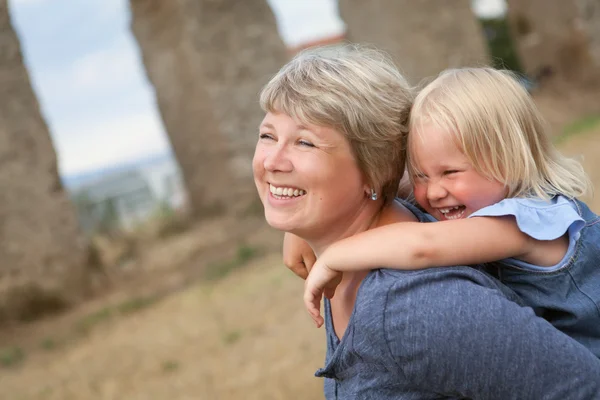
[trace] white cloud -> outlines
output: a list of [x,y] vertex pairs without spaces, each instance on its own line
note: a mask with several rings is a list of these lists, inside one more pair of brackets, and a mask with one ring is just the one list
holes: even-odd
[[69,81],[76,91],[105,91],[129,85],[133,82],[139,82],[141,69],[135,50],[123,40],[111,47],[88,53],[71,64],[69,73],[65,74],[64,79]]
[[149,155],[166,152],[170,147],[168,139],[164,132],[159,116],[152,112],[141,114],[130,115],[110,120],[88,121],[79,125],[66,126],[57,128],[65,139],[56,141],[55,145],[59,156],[59,168],[62,175],[67,175],[95,170],[128,161],[139,159]]
[[276,18],[279,33],[286,45],[291,48],[325,38],[341,35],[346,31],[346,26],[339,15],[338,4],[337,0],[267,0]]

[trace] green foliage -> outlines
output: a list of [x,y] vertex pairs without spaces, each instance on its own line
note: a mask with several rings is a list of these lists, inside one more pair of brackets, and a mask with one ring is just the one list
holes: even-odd
[[180,365],[179,362],[172,360],[166,360],[168,361],[164,361],[161,365],[163,371],[166,372],[172,372],[178,369],[179,369]]
[[511,35],[508,23],[506,18],[497,18],[495,19],[481,19],[481,20],[492,58],[493,66],[499,69],[508,69],[517,72],[522,72],[522,70]]
[[157,234],[159,238],[164,238],[181,233],[189,229],[190,225],[191,219],[177,213],[168,202],[161,202],[157,209],[154,220],[158,222],[158,227]]
[[76,326],[76,330],[82,333],[87,333],[94,327],[100,323],[105,321],[112,317],[113,313],[113,309],[109,307],[105,307],[89,315],[84,317],[77,322]]
[[110,234],[119,229],[119,215],[115,203],[114,199],[109,198],[104,201],[103,205],[102,214],[96,228],[97,233],[104,234]]
[[128,314],[142,310],[154,304],[159,298],[155,296],[150,296],[148,297],[142,297],[134,298],[124,302],[117,307],[119,313],[124,314]]
[[15,366],[21,363],[25,358],[25,354],[22,348],[15,346],[10,347],[6,348],[0,350],[0,365],[6,367],[10,367]]
[[75,327],[77,331],[84,334],[89,332],[93,328],[99,324],[105,322],[118,315],[127,315],[144,309],[156,303],[160,299],[156,296],[147,296],[145,297],[136,297],[125,301],[115,306],[108,306],[103,308],[84,317],[77,322]]
[[235,255],[232,259],[208,265],[204,274],[205,279],[211,281],[215,281],[223,278],[232,272],[242,267],[250,261],[263,253],[260,248],[250,246],[241,244],[238,248]]
[[242,336],[241,332],[237,330],[235,330],[226,333],[223,338],[224,343],[228,345],[236,342],[240,340]]
[[57,348],[59,344],[59,342],[53,338],[49,337],[46,337],[48,338],[43,339],[40,345],[41,348],[48,351],[53,350]]
[[555,143],[559,143],[572,136],[588,132],[596,128],[600,127],[600,114],[596,114],[592,115],[589,115],[579,119],[569,124],[563,128],[562,134],[555,139]]

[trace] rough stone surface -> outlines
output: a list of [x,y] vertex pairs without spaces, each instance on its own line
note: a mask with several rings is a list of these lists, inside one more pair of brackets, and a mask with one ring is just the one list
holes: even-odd
[[446,0],[442,6],[438,0],[339,0],[341,15],[348,27],[348,39],[355,42],[372,44],[389,52],[409,80],[414,83],[438,73],[442,70],[450,67],[487,65],[489,61],[488,50],[481,26],[471,9],[469,0]]
[[186,0],[187,9],[186,14],[190,16],[191,35],[194,47],[202,61],[208,84],[207,88],[211,96],[222,131],[231,142],[234,153],[233,165],[237,175],[246,181],[251,180],[251,160],[258,135],[258,127],[264,115],[260,108],[258,98],[261,89],[287,60],[286,50],[278,33],[273,13],[265,0]]
[[200,57],[191,45],[190,31],[183,0],[164,1],[160,0],[131,0],[132,30],[138,42],[148,77],[154,87],[159,110],[173,149],[180,166],[185,183],[192,211],[197,215],[216,212],[224,206],[224,199],[227,199],[227,185],[231,183],[230,162],[230,151],[217,123],[213,111],[214,107],[206,90],[206,77]]
[[[285,50],[277,32],[274,18],[265,0],[234,1],[230,0],[172,0],[168,2],[156,0],[131,0],[132,17],[132,29],[139,42],[150,81],[154,84],[160,111],[183,172],[193,205],[206,203],[206,198],[240,200],[233,197],[242,192],[252,196],[255,190],[251,178],[251,160],[260,122],[263,116],[258,103],[258,95],[262,87],[286,60]],[[233,177],[227,176],[230,167]]]
[[85,242],[79,231],[74,208],[63,189],[58,175],[56,155],[50,138],[48,129],[43,119],[22,58],[19,42],[11,24],[6,0],[1,0],[0,5],[0,87],[2,91],[0,98],[0,185],[2,189],[0,197],[0,322],[16,318],[32,318],[50,308],[59,308],[78,298],[85,290]]
[[598,81],[600,77],[600,1],[596,0],[508,0],[508,17],[517,46],[517,50],[525,72],[532,76],[543,79],[555,77],[564,81],[586,85]]

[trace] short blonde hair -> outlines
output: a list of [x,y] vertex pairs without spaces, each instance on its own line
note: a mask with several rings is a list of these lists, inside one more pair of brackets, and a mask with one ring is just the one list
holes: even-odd
[[263,89],[260,96],[261,107],[266,112],[284,113],[302,122],[335,129],[344,134],[350,144],[359,168],[377,193],[388,203],[396,196],[400,179],[403,175],[405,164],[405,150],[402,137],[407,133],[408,114],[413,98],[413,90],[386,54],[374,49],[356,45],[339,45],[309,49],[298,54],[279,71]]
[[410,153],[415,137],[423,125],[430,124],[450,134],[456,145],[465,155],[477,171],[486,177],[503,183],[508,189],[508,197],[534,197],[547,199],[559,194],[572,198],[582,196],[591,186],[581,164],[560,154],[553,145],[547,134],[546,124],[530,96],[513,73],[489,68],[462,68],[444,71],[417,95],[411,111],[408,141],[408,160],[411,176],[418,172],[419,167]]

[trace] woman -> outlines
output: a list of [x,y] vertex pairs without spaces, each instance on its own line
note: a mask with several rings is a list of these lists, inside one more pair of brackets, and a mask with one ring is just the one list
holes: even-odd
[[[424,398],[547,399],[583,399],[600,398],[600,362],[586,349],[534,315],[531,309],[520,306],[516,297],[490,277],[472,267],[453,267],[416,271],[379,270],[345,274],[332,300],[324,302],[328,347],[325,367],[316,373],[325,378],[325,398],[420,399]],[[411,89],[393,65],[378,52],[354,47],[339,47],[304,52],[291,61],[267,84],[261,95],[261,104],[266,114],[261,126],[253,164],[255,183],[264,206],[266,220],[274,228],[294,234],[308,242],[317,256],[335,241],[381,225],[404,221],[425,221],[425,215],[416,209],[394,199],[404,164],[402,139],[412,96]]]

